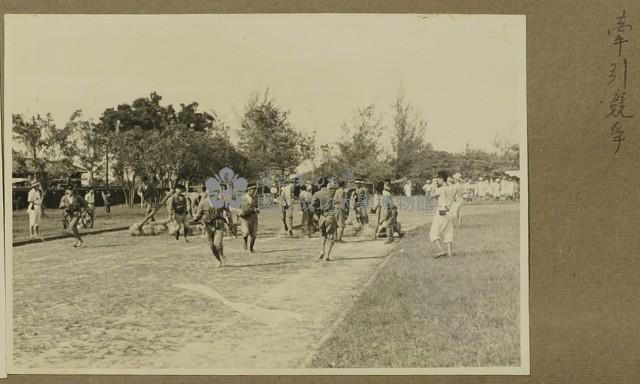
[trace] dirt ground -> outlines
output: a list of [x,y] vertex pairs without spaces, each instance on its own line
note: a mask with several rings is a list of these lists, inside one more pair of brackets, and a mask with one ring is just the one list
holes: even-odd
[[[19,369],[37,368],[94,369],[150,369],[299,368],[308,364],[338,318],[348,310],[387,257],[394,245],[384,244],[384,240],[352,237],[334,247],[335,262],[317,260],[321,239],[317,236],[308,240],[297,230],[293,239],[280,236],[277,212],[263,214],[261,235],[256,244],[256,254],[249,254],[242,250],[241,239],[225,239],[226,268],[215,268],[205,238],[195,237],[187,244],[165,235],[132,238],[124,232],[87,236],[88,248],[73,249],[71,239],[47,242],[14,248],[13,263],[14,305],[13,341],[14,345],[13,366]],[[431,221],[431,215],[421,212],[401,212],[400,219],[405,229],[410,230]],[[476,215],[503,209],[500,204],[464,206],[466,215]]]

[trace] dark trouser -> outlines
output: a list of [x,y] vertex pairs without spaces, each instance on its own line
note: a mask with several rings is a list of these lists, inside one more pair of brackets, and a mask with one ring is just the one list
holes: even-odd
[[282,221],[284,225],[285,231],[291,231],[293,228],[293,208],[294,207],[290,206],[282,209]]
[[[257,237],[258,220],[258,216],[255,212],[250,214],[244,217],[240,217],[240,225],[244,243],[245,251],[249,245],[249,250],[253,251],[255,242]],[[248,245],[247,243],[250,237],[250,242]]]
[[314,226],[314,217],[313,212],[310,208],[305,208],[303,211],[302,220],[302,224],[304,229],[306,226],[307,235],[310,236],[313,234]]
[[174,215],[174,219],[176,223],[177,227],[176,232],[176,239],[180,238],[179,237],[181,227],[183,230],[185,240],[187,237],[189,226],[188,227],[187,214],[185,213],[175,213]]
[[397,211],[393,211],[388,213],[387,217],[383,223],[382,222],[382,227],[384,227],[386,231],[388,241],[393,241],[394,237],[394,232],[400,233],[399,226],[397,222]]
[[90,223],[90,227],[92,228],[94,227],[95,211],[95,203],[92,203],[88,204],[88,207],[91,218]]
[[360,206],[358,207],[357,208],[358,214],[358,218],[361,225],[367,225],[369,222],[367,208],[366,206]]
[[[331,252],[336,236],[337,226],[337,222],[335,216],[332,212],[328,213],[325,212],[319,219],[319,225],[323,238],[321,256],[326,257],[329,261]],[[328,242],[328,250],[325,248]]]
[[336,238],[336,240],[341,241],[346,224],[346,220],[348,216],[348,209],[338,209],[335,214],[337,223]]
[[[146,216],[152,213],[154,209],[153,205],[151,204],[147,204],[147,207],[145,215]],[[151,216],[150,220],[151,222],[155,222],[155,217],[153,216]]]
[[204,228],[208,238],[210,248],[212,253],[217,260],[221,262],[224,257],[223,248],[223,229],[224,225],[221,220],[216,220],[210,223],[204,223]]
[[68,226],[69,222],[71,218],[69,214],[66,210],[63,210],[62,212],[62,216],[61,220],[63,225],[63,227],[65,230]]
[[110,212],[110,205],[111,207],[110,203],[105,203],[105,211],[108,215]]
[[82,215],[78,212],[78,213],[74,214],[70,217],[70,221],[69,225],[73,234],[73,235],[78,241],[82,241],[78,228],[78,226],[81,216]]

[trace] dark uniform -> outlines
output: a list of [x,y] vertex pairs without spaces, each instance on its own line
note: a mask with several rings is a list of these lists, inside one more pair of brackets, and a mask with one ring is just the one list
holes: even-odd
[[65,210],[67,215],[70,219],[69,225],[76,240],[74,247],[82,246],[83,242],[77,227],[82,216],[84,210],[88,210],[88,204],[82,196],[76,193],[72,197],[71,202]]
[[312,203],[313,197],[311,184],[303,186],[299,196],[301,210],[302,212],[302,224],[303,228],[306,228],[307,235],[309,238],[313,235],[315,225],[314,214]]
[[387,238],[386,242],[388,243],[393,242],[394,236],[394,232],[400,233],[399,225],[397,221],[398,212],[397,207],[393,201],[392,197],[388,191],[384,191],[380,198],[380,205],[382,221],[380,224],[386,230]]
[[179,239],[180,229],[182,226],[184,233],[184,238],[185,242],[188,242],[187,238],[188,232],[188,224],[187,217],[189,204],[189,199],[185,195],[181,189],[170,199],[170,208],[171,214],[177,226],[175,237],[177,241]]
[[102,197],[105,208],[105,213],[110,214],[111,200],[111,193],[107,190],[106,192],[104,191],[101,192]]
[[328,239],[329,243],[329,249],[326,255],[326,259],[327,261],[331,260],[330,255],[334,240],[337,228],[337,223],[336,219],[334,201],[335,189],[330,186],[320,190],[313,195],[313,205],[319,218],[319,227],[323,237],[322,252],[321,250],[320,259],[325,257],[325,246]]
[[356,202],[356,206],[355,208],[356,212],[356,216],[360,224],[364,226],[369,223],[368,215],[369,195],[367,190],[365,186],[361,185],[357,190]]
[[349,211],[349,207],[345,188],[340,187],[336,189],[334,196],[334,203],[337,226],[336,241],[341,242]]
[[255,193],[256,187],[251,185],[243,197],[240,209],[240,215],[239,215],[241,231],[242,231],[244,249],[247,250],[247,243],[250,237],[249,251],[253,254],[255,241],[257,237],[258,219],[258,198]]
[[201,220],[204,230],[207,235],[211,251],[218,262],[218,266],[223,266],[225,259],[223,251],[223,232],[225,223],[224,214],[224,208],[217,208],[213,207],[210,198],[202,198],[197,209],[194,220]]
[[[142,190],[146,207],[145,215],[149,215],[155,208],[156,200],[156,191],[155,187],[151,184],[147,185],[143,185]],[[154,222],[156,217],[151,216],[150,221]]]

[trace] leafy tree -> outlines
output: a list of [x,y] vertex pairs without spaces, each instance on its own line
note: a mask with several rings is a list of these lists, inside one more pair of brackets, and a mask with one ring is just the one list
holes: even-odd
[[281,174],[293,171],[303,161],[313,157],[315,145],[315,134],[310,136],[296,130],[289,120],[289,112],[281,110],[269,96],[267,90],[261,102],[255,94],[247,103],[239,131],[239,148],[242,154],[249,160],[246,177],[254,177],[261,171],[267,169],[275,171]]
[[37,115],[27,120],[21,115],[12,115],[13,131],[13,140],[25,146],[25,152],[21,154],[24,159],[24,163],[40,182],[45,192],[48,188],[50,178],[67,177],[75,170],[73,159],[77,152],[77,148],[70,136],[71,130],[67,127],[60,129],[56,127],[50,114],[43,116]]
[[105,140],[108,139],[104,136],[100,125],[91,120],[84,119],[81,110],[78,110],[72,114],[67,126],[70,131],[70,135],[73,139],[78,149],[76,152],[76,166],[80,169],[89,174],[90,184],[93,185],[96,175],[103,167],[105,151]]
[[426,144],[419,154],[418,154],[415,167],[421,171],[416,176],[426,179],[435,177],[435,176],[439,170],[444,169],[452,171],[457,167],[458,163],[455,156],[448,152],[435,150],[431,144]]
[[12,167],[14,173],[22,174],[29,173],[29,170],[27,164],[27,158],[21,152],[16,150],[12,148]]
[[139,127],[136,128],[119,133],[113,136],[113,142],[112,140],[114,162],[112,166],[113,171],[124,190],[127,204],[131,206],[134,200],[136,188],[136,178],[147,174],[147,168],[145,162],[145,155],[148,149],[153,143],[153,139],[152,135],[146,133]]
[[227,165],[239,170],[245,158],[235,149],[229,138],[229,129],[214,112],[210,113],[198,111],[198,103],[181,104],[177,114],[172,105],[164,106],[160,104],[162,98],[156,93],[151,93],[149,97],[136,99],[131,105],[123,104],[105,110],[101,118],[101,130],[110,136],[110,152],[113,157],[112,168],[126,191],[128,204],[132,204],[140,177],[157,180],[160,187],[169,187],[179,180],[186,182],[196,181],[201,182]]
[[415,177],[420,173],[420,169],[416,167],[419,154],[423,150],[424,144],[424,139],[427,123],[423,120],[419,118],[412,105],[405,101],[403,94],[399,93],[393,106],[393,125],[395,130],[392,142],[393,157],[391,161],[395,177]]
[[30,172],[44,174],[46,165],[46,156],[45,152],[49,145],[45,132],[49,131],[51,126],[55,127],[50,113],[45,116],[37,115],[30,119],[26,119],[21,115],[15,113],[12,117],[13,129],[13,140],[18,143],[22,144],[25,148],[25,152],[20,154],[23,159],[26,166],[28,160],[33,168]]
[[384,180],[390,178],[393,172],[389,162],[384,160],[384,151],[380,142],[380,138],[385,128],[380,117],[377,113],[374,105],[370,105],[362,109],[358,109],[350,126],[343,123],[343,130],[344,134],[341,140],[338,144],[339,153],[338,157],[339,163],[335,171],[341,173],[348,171],[356,175],[362,176],[374,181]]
[[184,124],[188,128],[195,131],[205,131],[213,128],[214,124],[218,121],[217,116],[204,112],[197,112],[198,102],[193,102],[187,105],[184,104],[180,104],[181,109],[177,115],[177,122]]

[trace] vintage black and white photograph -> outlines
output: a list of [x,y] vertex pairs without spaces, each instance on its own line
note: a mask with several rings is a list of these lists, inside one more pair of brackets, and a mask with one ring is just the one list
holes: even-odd
[[5,15],[4,130],[4,195],[7,284],[7,356],[9,373],[254,374],[529,374],[528,250],[526,106],[526,21],[524,15],[220,14],[216,15]]

